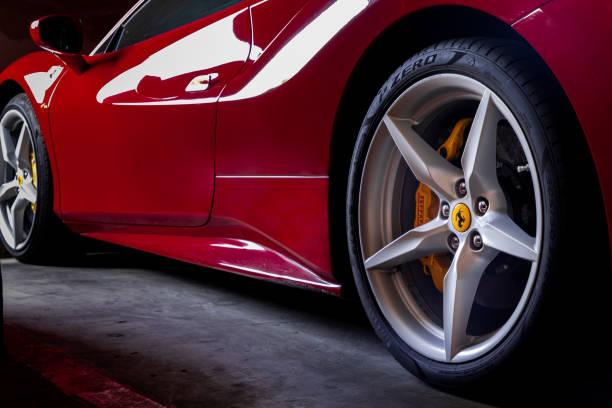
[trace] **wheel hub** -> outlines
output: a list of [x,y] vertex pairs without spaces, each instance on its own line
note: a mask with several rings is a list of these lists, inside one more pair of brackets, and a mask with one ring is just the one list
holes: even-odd
[[[415,195],[416,209],[414,226],[415,228],[425,224],[433,219],[437,216],[437,211],[440,201],[436,194],[425,184],[420,183]],[[459,158],[465,139],[465,133],[472,121],[470,118],[465,118],[456,123],[447,140],[438,148],[437,152],[448,161],[452,161]],[[443,290],[443,283],[444,277],[450,266],[450,258],[445,254],[434,254],[419,260],[423,267],[423,271],[426,275],[431,276],[435,286],[441,293]],[[449,204],[445,202],[440,207],[440,215],[444,218],[450,218],[450,208]]]
[[468,206],[462,203],[458,203],[454,208],[452,214],[452,224],[455,230],[462,233],[467,231],[471,225],[471,214]]

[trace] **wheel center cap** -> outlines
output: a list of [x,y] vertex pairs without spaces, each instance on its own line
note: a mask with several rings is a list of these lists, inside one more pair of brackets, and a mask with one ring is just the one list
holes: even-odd
[[21,186],[23,183],[23,175],[20,173],[18,173],[17,176],[17,178],[19,186]]
[[469,209],[467,205],[460,203],[455,206],[452,212],[452,223],[454,228],[459,232],[463,232],[467,231],[471,224],[471,214]]

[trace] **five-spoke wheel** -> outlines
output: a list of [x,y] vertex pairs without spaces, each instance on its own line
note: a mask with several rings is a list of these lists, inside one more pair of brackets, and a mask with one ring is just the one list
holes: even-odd
[[36,214],[37,190],[37,179],[36,158],[33,146],[32,132],[24,115],[17,109],[6,111],[0,121],[0,142],[2,153],[2,162],[0,166],[0,224],[0,231],[5,241],[12,249],[17,250],[21,249],[30,235],[33,227]]
[[[569,314],[589,315],[580,306],[586,303],[584,297],[567,297],[585,292],[586,275],[575,275],[578,219],[582,204],[571,187],[582,183],[590,192],[594,176],[584,158],[585,167],[568,166],[574,157],[584,157],[588,149],[579,131],[577,120],[560,87],[536,54],[522,43],[506,39],[467,38],[437,43],[408,59],[387,79],[371,102],[354,145],[349,170],[346,211],[348,249],[355,285],[370,322],[388,350],[412,373],[432,383],[451,387],[502,384],[509,378],[518,379],[534,362],[558,358],[570,341],[558,333],[566,330]],[[595,215],[603,220],[603,210],[595,210]]]
[[[488,88],[476,80],[458,74],[441,74],[431,76],[412,85],[395,100],[383,117],[373,139],[364,165],[359,202],[360,237],[365,267],[376,299],[385,316],[407,344],[432,359],[450,362],[467,361],[485,353],[501,340],[521,313],[535,276],[541,239],[541,206],[537,173],[528,143],[516,119],[504,102]],[[497,316],[488,322],[482,317],[480,323],[489,329],[485,333],[471,334],[468,326],[481,280],[488,268],[508,265],[509,260],[495,261],[500,253],[525,261],[522,266],[528,266],[527,279],[514,297],[516,302],[507,320],[500,325]],[[460,161],[453,164],[436,151],[435,136],[426,127],[419,130],[419,125],[428,121],[433,116],[451,125],[458,115],[470,115],[471,108],[473,121],[463,147]],[[409,274],[404,266],[431,255],[449,253],[453,260],[445,274],[440,308],[433,305],[438,299],[419,284],[403,275]],[[503,159],[511,150],[515,157],[508,165],[512,171],[528,174],[518,185],[521,189],[533,191],[534,200],[521,204],[521,211],[531,211],[536,223],[535,231],[526,232],[523,220],[515,220],[513,208],[517,205],[500,184],[497,171],[504,167]],[[441,203],[439,215],[427,223],[404,231],[401,223],[411,214],[411,186],[415,186],[417,181],[424,184],[435,193]],[[441,316],[436,316],[436,310],[441,310]]]

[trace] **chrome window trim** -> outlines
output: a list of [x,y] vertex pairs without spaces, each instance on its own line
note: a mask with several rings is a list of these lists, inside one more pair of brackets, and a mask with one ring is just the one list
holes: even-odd
[[90,56],[95,56],[102,46],[104,44],[110,39],[125,22],[127,20],[133,15],[135,11],[139,9],[142,4],[148,0],[138,0],[135,5],[131,8],[103,38],[89,55]]

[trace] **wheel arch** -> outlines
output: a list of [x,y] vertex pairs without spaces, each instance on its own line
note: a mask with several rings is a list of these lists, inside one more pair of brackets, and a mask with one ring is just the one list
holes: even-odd
[[16,81],[8,79],[10,80],[6,80],[0,84],[0,111],[4,109],[11,99],[21,93],[25,93],[25,91]]
[[[363,120],[372,101],[385,81],[404,61],[424,48],[442,41],[468,37],[481,37],[514,39],[529,47],[540,60],[544,61],[528,42],[508,24],[492,15],[476,9],[462,6],[445,5],[422,9],[405,16],[379,34],[358,61],[353,70],[344,89],[336,115],[330,146],[329,193],[330,244],[332,267],[334,274],[343,285],[344,296],[355,297],[355,292],[349,259],[345,224],[347,181],[353,147]],[[591,190],[598,194],[597,204],[602,220],[606,220],[601,186],[596,173],[592,155],[577,116],[567,96],[550,69],[549,73],[565,98],[565,104],[571,117],[568,120],[581,135],[580,139],[583,145],[584,157],[593,173]],[[398,53],[397,38],[410,38]],[[611,253],[607,232],[605,249]],[[606,221],[606,233],[609,228]]]
[[47,152],[49,156],[51,175],[53,183],[53,206],[56,214],[60,215],[59,192],[59,182],[50,132],[47,111],[40,104],[36,103],[32,92],[24,78],[23,72],[35,72],[40,62],[44,63],[49,57],[54,58],[51,54],[44,53],[40,53],[31,54],[15,62],[0,74],[0,111],[2,111],[10,101],[14,97],[22,93],[26,94],[32,105],[41,130],[42,136],[47,146]]

